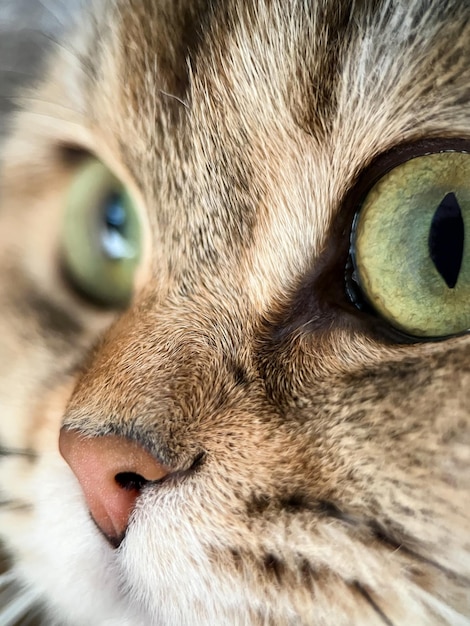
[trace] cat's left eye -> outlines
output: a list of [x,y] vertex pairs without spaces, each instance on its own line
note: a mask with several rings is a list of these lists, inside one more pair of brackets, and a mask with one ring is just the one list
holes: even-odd
[[409,336],[419,338],[442,338],[467,332],[470,328],[470,153],[449,151],[424,155],[410,159],[387,172],[368,193],[356,217],[353,227],[351,254],[355,270],[355,278],[367,303],[394,328]]
[[62,252],[66,273],[80,292],[92,300],[108,306],[125,306],[132,297],[135,275],[142,253],[142,241],[141,226],[137,209],[129,192],[112,172],[102,163],[95,159],[89,159],[77,172],[72,182],[66,198],[65,216],[62,243]]

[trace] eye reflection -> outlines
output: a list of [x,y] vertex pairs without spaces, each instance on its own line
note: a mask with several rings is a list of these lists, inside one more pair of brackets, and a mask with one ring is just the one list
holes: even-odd
[[141,226],[138,213],[131,196],[122,184],[104,164],[95,159],[91,159],[77,171],[66,197],[62,249],[66,272],[71,280],[71,284],[91,300],[112,307],[126,306],[132,297],[135,274],[140,261],[142,250]]

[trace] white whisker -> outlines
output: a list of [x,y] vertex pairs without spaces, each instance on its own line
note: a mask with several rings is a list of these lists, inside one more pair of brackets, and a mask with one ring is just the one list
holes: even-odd
[[34,610],[36,602],[38,601],[38,593],[31,591],[18,591],[17,595],[14,596],[11,601],[4,606],[0,611],[0,622],[1,626],[13,626],[31,610]]
[[68,54],[78,66],[88,79],[94,80],[92,68],[90,64],[85,63],[83,59],[79,55],[78,51],[65,45],[63,42],[56,39],[52,36],[46,33],[41,33],[44,38],[54,45],[64,53]]
[[6,586],[7,586],[16,580],[16,576],[14,572],[10,570],[0,575],[0,589]]
[[159,91],[161,95],[168,97],[175,100],[181,104],[186,108],[190,108],[189,107],[188,103],[187,103],[177,96],[173,94],[166,92],[160,89]]
[[44,114],[42,113],[35,112],[33,113],[29,113],[30,118],[31,117],[37,117],[38,119],[42,119],[52,121],[59,121],[64,120],[66,121],[69,126],[75,126],[79,128],[83,128],[82,125],[76,122],[71,121],[51,115]]
[[417,589],[416,592],[423,600],[426,604],[430,606],[437,615],[442,619],[442,623],[452,624],[452,626],[470,626],[470,621],[469,617],[459,612],[446,603],[428,592],[421,589]]
[[[58,38],[47,32],[25,27],[22,30],[23,33],[30,31],[33,37],[41,37],[44,41],[45,46],[53,46],[57,49],[60,50],[62,55],[67,54],[70,58],[89,80],[93,80],[93,69],[91,63],[87,63],[81,56],[78,50],[66,44],[66,42]],[[47,48],[43,51],[46,52]]]
[[56,12],[52,10],[52,9],[47,2],[46,4],[46,0],[38,0],[39,4],[44,8],[44,10],[48,13],[57,21],[60,26],[65,27],[65,22],[59,18]]
[[0,98],[3,99],[10,100],[17,103],[20,107],[24,101],[24,103],[38,104],[53,108],[67,113],[78,114],[79,112],[75,109],[71,107],[68,107],[57,102],[53,102],[30,96],[24,95],[20,93],[18,94],[0,94]]
[[14,456],[26,457],[33,459],[37,457],[36,453],[32,450],[25,448],[24,449],[20,448],[9,448],[0,446],[0,456],[7,456],[5,457]]
[[35,75],[30,72],[15,69],[11,67],[0,67],[0,74],[3,75],[12,75],[19,76],[31,79],[32,81],[35,77]]

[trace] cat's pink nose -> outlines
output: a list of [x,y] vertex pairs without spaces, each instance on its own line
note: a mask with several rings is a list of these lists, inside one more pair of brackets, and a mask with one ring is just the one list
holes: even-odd
[[82,488],[91,515],[102,532],[113,545],[117,546],[123,538],[137,498],[146,483],[160,479],[170,472],[148,452],[130,439],[113,435],[97,437],[85,437],[77,431],[62,428],[59,443],[60,452],[75,474]]

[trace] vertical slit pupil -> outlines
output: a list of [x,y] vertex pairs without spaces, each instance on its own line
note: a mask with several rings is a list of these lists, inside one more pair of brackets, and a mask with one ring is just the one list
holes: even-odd
[[430,256],[436,268],[450,289],[454,288],[457,283],[461,268],[463,258],[465,231],[462,212],[455,193],[451,192],[446,194],[434,213],[431,224],[428,241]]

